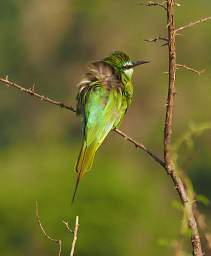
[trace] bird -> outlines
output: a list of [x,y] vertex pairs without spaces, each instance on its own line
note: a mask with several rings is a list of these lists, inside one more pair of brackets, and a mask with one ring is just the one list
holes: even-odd
[[114,51],[108,56],[101,60],[93,62],[84,77],[78,85],[78,93],[76,98],[77,102],[76,113],[82,118],[82,127],[83,135],[82,146],[76,163],[75,170],[77,174],[76,182],[72,199],[72,204],[74,201],[79,183],[83,175],[91,169],[96,152],[103,142],[108,134],[112,129],[117,128],[125,115],[128,108],[130,106],[133,95],[133,86],[132,82],[133,68],[142,64],[149,63],[149,61],[132,61],[128,55],[121,51]]

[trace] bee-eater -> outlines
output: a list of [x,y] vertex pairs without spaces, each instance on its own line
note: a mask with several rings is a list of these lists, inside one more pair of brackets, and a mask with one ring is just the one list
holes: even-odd
[[77,179],[72,201],[73,202],[75,197],[79,182],[82,176],[89,171],[92,166],[95,154],[107,135],[113,128],[117,127],[124,116],[131,102],[133,94],[132,76],[134,67],[149,62],[147,61],[139,61],[133,62],[124,52],[116,51],[109,56],[99,61],[92,63],[92,66],[85,75],[84,79],[79,84],[79,91],[77,97],[77,114],[82,117],[83,129],[83,142],[76,165]]

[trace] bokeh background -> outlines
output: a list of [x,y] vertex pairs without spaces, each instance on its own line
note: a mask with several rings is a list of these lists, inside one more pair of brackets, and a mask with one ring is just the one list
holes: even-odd
[[[177,194],[165,172],[144,153],[125,141],[115,133],[110,134],[97,154],[92,171],[82,180],[76,202],[71,207],[71,200],[75,178],[74,167],[81,145],[81,122],[73,113],[49,104],[43,103],[14,89],[7,88],[1,85],[0,91],[0,255],[9,256],[36,255],[43,256],[56,255],[57,246],[45,239],[36,222],[35,215],[35,200],[39,203],[40,218],[49,234],[63,241],[64,256],[68,254],[73,236],[66,231],[62,221],[67,219],[73,227],[76,215],[80,215],[80,226],[77,247],[77,255],[123,255],[174,255],[178,240],[182,242],[183,251],[191,252],[189,236],[182,226],[183,213],[180,208]],[[133,103],[122,124],[121,129],[153,149],[158,155],[162,155],[163,127],[167,89],[168,56],[166,47],[160,47],[160,43],[146,43],[143,39],[166,35],[166,18],[162,8],[147,8],[140,5],[139,1],[130,1],[94,0],[90,1],[72,0],[0,0],[0,74],[27,87],[31,87],[35,82],[37,91],[67,104],[74,105],[77,92],[76,86],[91,61],[107,56],[114,50],[123,50],[134,59],[144,59],[151,60],[150,64],[136,69],[134,76],[135,93]],[[182,70],[177,71],[177,90],[173,141],[175,145],[175,154],[178,166],[184,170],[191,179],[197,192],[204,203],[211,197],[211,53],[211,23],[203,23],[190,29],[184,30],[177,40],[177,59],[179,63],[206,70],[201,76]],[[180,1],[181,7],[176,7],[176,22],[177,26],[211,15],[211,0],[195,1]],[[199,203],[200,210],[206,216],[207,233],[211,226],[211,206]]]

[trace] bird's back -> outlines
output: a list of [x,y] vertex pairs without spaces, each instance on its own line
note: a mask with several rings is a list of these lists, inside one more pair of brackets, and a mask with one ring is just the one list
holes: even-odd
[[[132,95],[131,89],[132,85],[129,80],[127,85],[124,84],[121,79],[121,74],[118,74],[114,68],[110,65],[102,61],[94,62],[93,66],[86,75],[86,77],[81,81],[79,90],[78,99],[78,113],[82,115],[84,125],[83,126],[85,139],[88,145],[96,139],[100,145],[110,130],[118,125],[124,115],[131,100]],[[126,91],[126,86],[130,89]]]
[[77,113],[83,118],[83,142],[79,156],[76,164],[77,180],[74,192],[73,199],[74,200],[80,179],[87,172],[91,169],[96,152],[110,131],[119,124],[125,113],[131,101],[132,93],[132,86],[130,79],[124,80],[126,77],[115,69],[112,65],[103,61],[99,61],[94,63],[92,68],[90,68],[85,77],[79,84],[79,92],[77,98],[78,101],[77,106]]

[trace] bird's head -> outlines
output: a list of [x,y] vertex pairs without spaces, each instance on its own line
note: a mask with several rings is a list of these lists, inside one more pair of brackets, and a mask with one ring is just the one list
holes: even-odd
[[110,64],[114,69],[120,71],[118,72],[123,72],[128,76],[126,77],[131,78],[133,73],[133,68],[140,65],[147,63],[149,63],[149,61],[132,61],[128,55],[120,51],[114,51],[112,54],[104,59],[105,62]]

